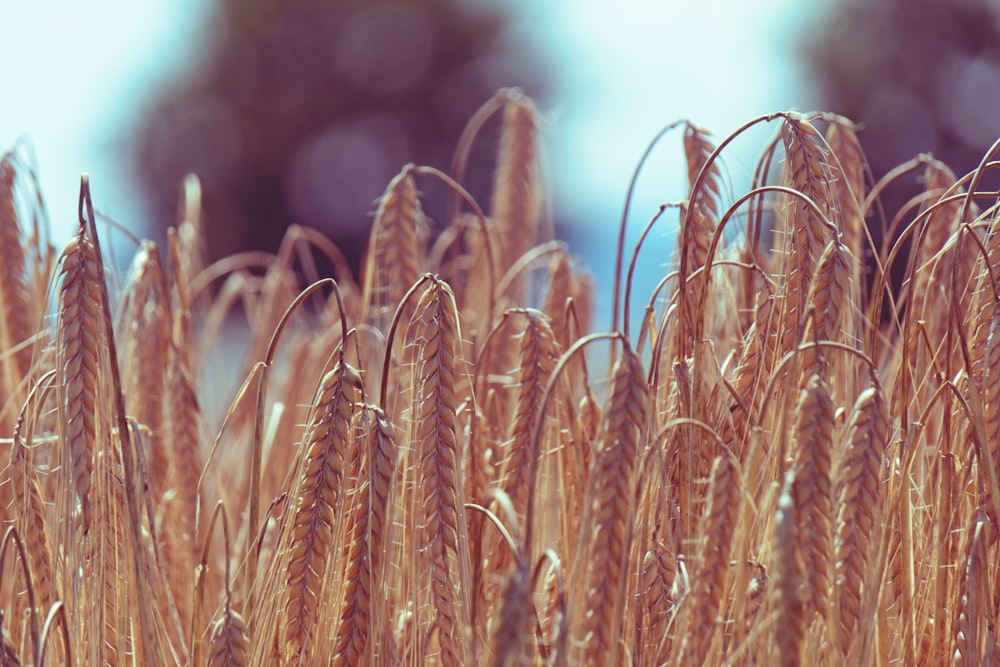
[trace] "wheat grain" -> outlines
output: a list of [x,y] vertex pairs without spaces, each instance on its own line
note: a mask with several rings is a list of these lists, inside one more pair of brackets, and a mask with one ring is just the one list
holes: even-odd
[[249,665],[248,652],[249,641],[247,627],[241,615],[230,607],[213,625],[207,662],[208,667],[245,667]]

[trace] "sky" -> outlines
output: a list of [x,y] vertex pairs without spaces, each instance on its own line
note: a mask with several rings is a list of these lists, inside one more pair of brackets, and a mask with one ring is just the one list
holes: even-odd
[[[721,137],[758,114],[791,108],[810,108],[811,93],[797,67],[793,49],[808,3],[786,0],[621,1],[593,0],[504,0],[519,12],[513,29],[531,33],[545,42],[563,81],[544,113],[550,180],[567,239],[601,281],[614,263],[610,250],[631,173],[649,141],[665,124],[687,118]],[[22,137],[29,138],[58,247],[68,239],[74,229],[80,172],[90,172],[96,208],[141,233],[143,209],[126,170],[108,158],[108,142],[117,124],[142,111],[143,91],[170,76],[204,37],[199,28],[207,4],[196,0],[93,0],[83,3],[60,0],[3,0],[0,4],[0,62],[16,65],[5,67],[5,101],[0,107],[0,149],[7,149]],[[683,199],[686,183],[679,134],[656,149],[639,183],[630,224],[630,239],[662,202]],[[737,145],[725,163],[735,184],[746,180],[769,131]],[[661,249],[669,242],[671,229],[654,236]],[[668,255],[653,250],[654,261],[664,265]]]

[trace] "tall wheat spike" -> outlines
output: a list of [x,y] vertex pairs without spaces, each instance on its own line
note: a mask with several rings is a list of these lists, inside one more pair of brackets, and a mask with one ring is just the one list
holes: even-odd
[[[785,240],[787,267],[784,280],[781,317],[772,321],[779,327],[774,334],[780,342],[779,348],[782,355],[792,348],[800,327],[804,325],[806,316],[805,300],[816,268],[816,262],[830,238],[829,223],[810,206],[797,197],[792,197],[786,212],[788,219],[785,233],[791,237]],[[833,181],[827,158],[827,154],[822,137],[811,123],[802,118],[788,117],[782,125],[782,137],[786,154],[786,176],[790,186],[807,197],[818,206],[823,215],[828,216],[832,211],[832,194],[829,184]]]
[[460,337],[454,296],[447,284],[432,277],[417,304],[410,326],[418,345],[415,373],[412,437],[419,473],[419,505],[420,531],[417,538],[429,571],[432,608],[435,614],[441,665],[464,665],[468,654],[470,571],[467,552],[463,547],[469,538],[462,503],[463,477],[461,451],[456,421],[458,408],[455,389],[459,381],[457,347]]
[[[352,451],[349,497],[350,509],[347,517],[346,544],[344,548],[343,602],[337,627],[334,636],[334,665],[354,665],[372,661],[369,649],[371,638],[370,628],[373,587],[370,529],[372,496],[369,469],[370,463],[366,449],[356,445]],[[356,442],[362,442],[366,432],[375,427],[364,411],[358,415],[365,422],[357,426],[360,432]]]
[[621,613],[628,574],[626,568],[631,539],[630,521],[632,517],[636,461],[646,426],[648,395],[644,369],[636,353],[626,348],[616,363],[608,406],[601,429],[599,450],[595,453],[591,468],[591,504],[587,511],[592,518],[584,522],[582,538],[590,542],[585,569],[581,626],[579,640],[583,646],[583,661],[587,664],[616,664],[620,653],[619,641],[622,625]]
[[869,569],[874,553],[877,526],[882,509],[882,483],[885,476],[885,455],[889,434],[888,409],[880,387],[874,386],[863,391],[855,403],[846,431],[845,447],[838,465],[835,548],[835,575],[834,586],[839,598],[840,619],[844,656],[853,655],[857,661],[860,657],[852,647],[857,633],[867,630],[861,626],[863,610],[874,608],[873,600],[878,591],[871,590],[874,583],[869,575]]
[[150,431],[148,459],[151,493],[158,501],[167,487],[171,461],[165,449],[166,435],[164,392],[168,365],[170,334],[169,302],[166,291],[166,282],[157,246],[151,242],[143,242],[135,256],[130,277],[124,289],[117,328],[123,338],[120,354],[126,410]]
[[369,320],[380,330],[385,331],[396,307],[401,301],[406,290],[419,279],[426,267],[426,241],[427,231],[412,168],[408,165],[392,179],[380,200],[370,238],[370,255],[367,270]]
[[[15,162],[12,154],[8,153],[0,156],[0,313],[0,349],[7,351],[30,340],[35,330],[40,310],[33,301],[27,282],[24,247],[21,241],[22,232],[15,200]],[[23,402],[28,388],[23,386],[22,379],[28,375],[32,355],[30,346],[4,357],[2,381],[6,396],[16,397],[15,405]]]
[[807,607],[802,594],[806,576],[803,561],[799,553],[801,519],[797,515],[797,505],[793,498],[796,470],[793,466],[788,472],[778,500],[773,547],[774,568],[776,581],[774,598],[777,614],[774,629],[776,660],[773,656],[774,664],[789,667],[800,665],[806,629],[808,625]]
[[680,654],[681,664],[704,664],[716,632],[720,607],[727,585],[730,562],[730,550],[740,507],[741,485],[739,470],[727,455],[716,457],[712,469],[711,480],[702,520],[702,528],[696,562],[699,569],[694,576],[693,587],[685,601],[687,616]]
[[814,375],[800,393],[793,428],[794,452],[792,465],[795,469],[795,478],[791,491],[799,527],[798,541],[808,582],[806,610],[825,616],[832,577],[833,554],[832,543],[833,522],[831,476],[835,408],[825,381]]
[[94,247],[82,228],[63,250],[58,341],[60,352],[60,363],[57,381],[60,392],[60,424],[69,483],[61,487],[74,496],[66,507],[69,512],[79,503],[79,524],[85,534],[91,526],[91,488],[97,435],[99,371],[102,337],[99,308],[100,285],[103,278],[98,273]]
[[538,240],[541,211],[541,182],[538,139],[539,115],[534,103],[526,96],[514,89],[506,93],[499,152],[494,180],[491,216],[497,227],[498,246],[493,251],[498,253],[499,266],[505,271]]
[[[851,302],[849,298],[854,261],[846,245],[836,240],[831,240],[824,249],[817,263],[816,271],[806,299],[807,323],[802,342],[832,341],[841,342],[845,337],[846,322],[852,313],[846,312]],[[800,384],[804,385],[815,374],[825,375],[826,362],[823,351],[815,348],[804,351],[801,363]]]
[[52,535],[43,493],[28,448],[33,444],[25,441],[22,430],[26,416],[23,410],[14,428],[10,467],[10,481],[14,506],[14,523],[24,542],[30,562],[37,606],[40,613],[47,614],[53,602],[60,598],[51,545]]
[[296,487],[290,528],[291,542],[288,546],[282,623],[285,660],[304,661],[311,655],[311,643],[316,635],[315,623],[321,601],[323,580],[331,553],[336,519],[341,511],[346,452],[350,444],[350,426],[357,396],[347,377],[348,371],[341,347],[335,367],[324,376],[312,409],[312,415],[303,439],[301,469]]

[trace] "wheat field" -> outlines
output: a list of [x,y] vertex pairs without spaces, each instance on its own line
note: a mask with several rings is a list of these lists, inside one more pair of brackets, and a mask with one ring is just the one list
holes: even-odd
[[[293,225],[277,253],[244,253],[209,264],[202,249],[201,185],[192,175],[181,186],[177,223],[163,248],[96,220],[87,177],[81,181],[78,233],[57,253],[32,169],[15,149],[0,161],[0,457],[0,511],[5,531],[0,550],[1,665],[799,665],[981,665],[998,663],[1000,468],[1000,226],[996,193],[978,190],[982,174],[997,167],[992,146],[977,170],[962,176],[923,154],[874,183],[852,122],[831,114],[781,113],[755,119],[721,142],[691,123],[678,123],[690,188],[680,207],[676,251],[653,294],[632,293],[637,248],[619,247],[617,276],[598,285],[553,233],[547,210],[537,107],[518,91],[503,90],[472,119],[454,161],[460,168],[488,117],[502,123],[491,201],[478,203],[461,186],[463,174],[407,164],[387,186],[376,211],[367,253],[356,277],[334,244],[314,230]],[[773,128],[747,193],[733,193],[722,162],[731,141],[763,123]],[[924,192],[885,217],[891,242],[873,245],[880,195],[894,179],[919,180]],[[613,292],[610,332],[592,332],[594,290]],[[127,272],[105,264],[107,237],[136,249]],[[438,187],[450,193],[448,211],[423,212],[420,192]],[[657,213],[639,242],[666,224]],[[240,322],[240,350],[230,341],[233,320]],[[904,276],[898,289],[889,288],[890,267]]]

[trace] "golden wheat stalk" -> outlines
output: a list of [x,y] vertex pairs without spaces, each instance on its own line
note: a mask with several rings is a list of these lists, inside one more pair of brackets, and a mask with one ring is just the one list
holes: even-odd
[[315,624],[322,598],[323,582],[341,509],[345,461],[351,440],[350,425],[357,397],[347,377],[349,371],[342,350],[333,369],[324,376],[314,404],[312,417],[304,437],[301,468],[290,525],[291,541],[286,558],[282,627],[283,655],[290,660],[304,660],[310,655],[317,630]]
[[411,323],[419,348],[417,353],[412,440],[419,471],[419,505],[420,531],[417,537],[420,551],[426,559],[430,577],[429,583],[442,665],[463,665],[468,654],[470,566],[464,545],[469,541],[461,495],[464,488],[462,469],[461,447],[456,423],[458,406],[455,391],[458,381],[457,345],[460,338],[454,295],[445,283],[432,278],[419,298]]

